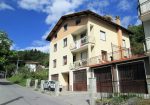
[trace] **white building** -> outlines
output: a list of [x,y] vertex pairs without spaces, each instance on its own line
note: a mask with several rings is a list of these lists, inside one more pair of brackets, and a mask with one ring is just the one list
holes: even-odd
[[28,61],[30,62],[25,62],[25,66],[29,68],[30,72],[35,72],[37,69],[38,64],[39,66],[39,62]]
[[150,51],[150,0],[139,0],[139,14],[140,18],[143,23],[144,29],[145,34],[146,46],[147,51]]

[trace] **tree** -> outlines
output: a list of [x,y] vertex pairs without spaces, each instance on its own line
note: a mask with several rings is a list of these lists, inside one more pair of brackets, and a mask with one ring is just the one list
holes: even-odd
[[140,54],[144,52],[144,45],[143,47],[144,39],[144,33],[142,25],[137,25],[139,26],[129,26],[128,28],[132,33],[133,31],[133,35],[130,36],[130,40],[132,49],[132,53],[135,54]]
[[9,39],[7,33],[6,33],[2,31],[0,31],[0,67],[1,69],[0,70],[4,70],[5,67],[8,62],[8,58],[10,57],[10,52],[11,54],[10,49],[10,48],[12,44],[12,40]]

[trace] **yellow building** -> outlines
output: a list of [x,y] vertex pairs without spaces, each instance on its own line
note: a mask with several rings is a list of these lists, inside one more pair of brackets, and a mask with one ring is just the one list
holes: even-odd
[[83,91],[88,90],[89,83],[88,78],[93,77],[94,74],[92,70],[91,71],[91,66],[103,64],[107,64],[112,62],[122,60],[128,58],[131,54],[130,49],[130,45],[129,34],[133,34],[125,28],[120,25],[120,19],[117,15],[115,22],[113,22],[109,16],[105,16],[105,17],[99,15],[91,11],[87,10],[88,11],[84,11],[66,15],[62,16],[54,27],[50,33],[47,38],[48,41],[50,41],[50,45],[49,76],[49,80],[57,80],[63,85],[63,89],[65,90],[76,91]]

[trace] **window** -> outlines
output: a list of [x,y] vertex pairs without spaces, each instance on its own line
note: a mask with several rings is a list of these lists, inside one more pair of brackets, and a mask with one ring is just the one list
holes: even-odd
[[124,39],[122,41],[122,45],[125,49],[126,47],[126,43]]
[[68,46],[67,45],[67,39],[66,37],[63,41],[64,43],[64,47]]
[[54,36],[55,40],[57,38],[57,34],[55,34]]
[[87,52],[81,52],[81,60],[87,59]]
[[67,63],[67,55],[65,56],[63,56],[63,65],[66,65]]
[[64,27],[65,32],[67,29],[68,24],[65,24]]
[[54,44],[54,52],[58,51],[57,50],[57,44]]
[[104,41],[106,41],[106,33],[104,31],[100,31],[100,39]]
[[77,61],[76,60],[76,55],[73,55],[73,62]]
[[102,56],[102,59],[103,61],[107,61],[107,51],[102,50],[101,52]]
[[53,60],[53,68],[56,68],[56,60],[57,59]]
[[75,22],[76,22],[76,25],[78,25],[81,21],[80,17],[79,19],[78,17]]

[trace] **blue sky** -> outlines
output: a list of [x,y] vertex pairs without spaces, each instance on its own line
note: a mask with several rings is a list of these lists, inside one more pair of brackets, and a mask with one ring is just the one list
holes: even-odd
[[0,30],[7,32],[9,36],[13,41],[14,43],[12,47],[12,49],[19,50],[24,50],[35,49],[35,48],[44,52],[48,52],[49,48],[49,42],[45,41],[45,38],[58,20],[62,15],[89,9],[101,15],[105,15],[108,14],[114,16],[112,17],[119,16],[121,17],[121,22],[122,26],[126,27],[130,24],[133,25],[137,25],[141,23],[139,19],[138,20],[137,7],[137,1],[139,0],[0,0]]

